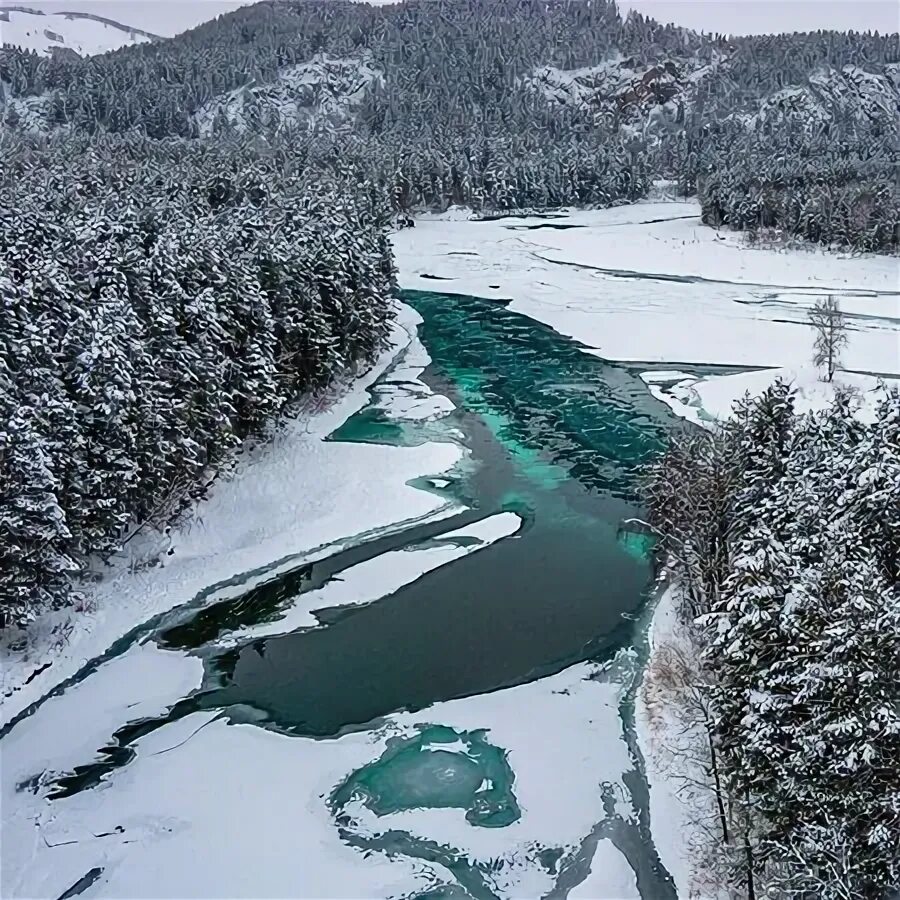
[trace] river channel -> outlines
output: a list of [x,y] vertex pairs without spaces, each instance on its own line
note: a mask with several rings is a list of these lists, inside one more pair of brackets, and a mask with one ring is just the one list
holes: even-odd
[[[411,445],[434,441],[456,442],[466,450],[461,464],[415,485],[446,498],[451,515],[363,541],[315,562],[289,567],[201,608],[177,610],[154,623],[151,639],[163,651],[200,657],[204,683],[160,714],[121,723],[99,755],[53,777],[47,802],[60,805],[105,786],[134,762],[140,740],[185,718],[213,711],[229,722],[251,724],[292,740],[340,743],[350,735],[386,733],[369,761],[336,780],[320,801],[341,841],[362,853],[421,861],[446,873],[433,888],[404,896],[492,898],[529,896],[537,883],[543,896],[565,897],[587,877],[597,843],[609,840],[625,860],[643,900],[674,900],[674,889],[652,846],[641,763],[631,723],[633,697],[642,664],[645,609],[651,586],[651,544],[629,521],[640,514],[638,479],[641,465],[661,451],[674,420],[633,371],[604,361],[548,327],[508,310],[503,302],[409,290],[401,298],[422,316],[419,337],[431,360],[420,380],[406,378],[402,355],[370,389],[370,402],[329,437],[330,441]],[[608,739],[618,747],[615,768],[594,773],[597,816],[576,842],[531,840],[519,860],[511,850],[500,862],[417,824],[416,811],[452,810],[464,835],[513,833],[534,812],[516,762],[524,751],[503,745],[488,713],[471,728],[448,723],[438,711],[492,697],[526,697],[520,692],[578,671],[578,679],[612,683]],[[431,551],[451,553],[452,559],[365,603],[327,603],[313,611],[313,620],[286,633],[259,631],[259,625],[277,621],[306,595],[353,583],[350,577],[382,559],[406,560]],[[424,417],[405,415],[424,385],[454,402],[454,411]],[[541,732],[536,705],[534,740],[577,744],[585,735]],[[515,881],[515,870],[539,867],[541,879]],[[91,897],[99,872],[74,891]],[[397,716],[420,717],[402,730]],[[564,697],[571,689],[556,687],[544,693]]]

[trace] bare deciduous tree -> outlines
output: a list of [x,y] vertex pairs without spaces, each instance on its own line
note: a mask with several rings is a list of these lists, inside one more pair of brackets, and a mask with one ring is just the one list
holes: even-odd
[[841,352],[848,342],[847,326],[845,318],[838,302],[834,297],[830,295],[823,300],[818,301],[809,312],[809,321],[815,330],[814,351],[813,360],[815,365],[825,369],[825,380],[830,383],[833,379],[840,357]]
[[728,537],[732,527],[731,499],[736,489],[737,470],[733,464],[734,455],[729,446],[730,434],[723,429],[713,431],[697,430],[674,435],[666,454],[656,465],[649,467],[644,492],[650,523],[666,554],[679,565],[683,582],[681,620],[687,623],[709,610],[727,570]]

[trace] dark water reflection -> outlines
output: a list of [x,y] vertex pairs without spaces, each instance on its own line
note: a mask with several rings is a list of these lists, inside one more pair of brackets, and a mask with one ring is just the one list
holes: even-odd
[[[638,609],[650,575],[648,562],[630,553],[617,536],[620,521],[639,512],[634,502],[636,468],[661,447],[669,416],[634,375],[585,353],[577,343],[502,307],[472,298],[410,292],[404,297],[423,314],[422,339],[434,361],[427,380],[456,401],[459,410],[446,425],[462,430],[474,463],[456,490],[483,515],[503,510],[518,511],[529,525],[513,537],[442,567],[374,604],[338,610],[328,618],[329,627],[250,641],[220,666],[221,684],[200,698],[203,706],[249,705],[266,713],[277,726],[302,734],[328,736],[400,709],[416,710],[442,700],[480,693],[534,679],[620,645],[624,616]],[[338,440],[384,440],[384,425],[361,413],[332,436]],[[424,536],[412,532],[404,535],[410,549]]]

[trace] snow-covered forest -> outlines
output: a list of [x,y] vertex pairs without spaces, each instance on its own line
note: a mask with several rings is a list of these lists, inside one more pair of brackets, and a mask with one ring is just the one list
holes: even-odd
[[900,393],[884,384],[900,376],[900,34],[826,32],[740,37],[700,33],[618,11],[612,0],[415,0],[381,5],[335,0],[264,0],[170,39],[95,15],[0,9],[0,55],[0,787],[4,897],[349,897],[638,900],[896,900],[900,876]]
[[706,731],[701,762],[715,797],[713,870],[742,897],[883,898],[900,883],[900,785],[896,763],[900,753],[900,468],[900,395],[885,389],[872,417],[860,422],[855,399],[845,392],[826,411],[796,414],[792,388],[778,381],[757,399],[741,401],[724,427],[683,435],[653,469],[648,489],[651,520],[661,537],[691,655],[700,659],[672,669],[688,686]]
[[623,19],[612,2],[573,3],[508,0],[444,3],[412,0],[388,8],[341,2],[260,2],[179,36],[94,57],[0,50],[0,368],[2,456],[0,531],[17,536],[0,547],[0,592],[7,621],[20,618],[31,605],[66,600],[72,579],[146,525],[162,526],[210,480],[236,444],[261,431],[286,403],[370,358],[380,347],[391,313],[393,266],[386,234],[392,215],[464,204],[481,210],[613,205],[643,198],[656,178],[677,179],[683,192],[698,191],[708,223],[758,230],[772,229],[854,249],[896,251],[898,244],[898,36],[823,33],[733,40],[661,25],[636,14]]
[[116,550],[143,526],[163,527],[200,493],[241,440],[261,432],[286,403],[365,363],[383,347],[392,314],[393,266],[386,237],[384,205],[343,168],[236,143],[191,143],[112,135],[96,141],[81,137],[49,144],[25,142],[3,167],[0,185],[0,451],[0,596],[6,623],[24,618],[36,607],[68,599],[72,577],[85,570],[91,558]]
[[501,0],[443,3],[414,0],[388,7],[346,2],[260,2],[172,39],[87,58],[6,51],[0,56],[3,120],[13,130],[123,132],[136,128],[155,138],[237,130],[264,133],[292,131],[292,147],[316,135],[346,159],[356,160],[399,209],[442,208],[453,203],[502,209],[611,203],[645,196],[653,177],[677,178],[686,193],[699,189],[707,221],[754,229],[775,227],[818,241],[871,249],[896,250],[898,239],[896,180],[900,59],[897,35],[824,32],[729,39],[656,23],[634,12],[623,19],[612,2],[573,3]]

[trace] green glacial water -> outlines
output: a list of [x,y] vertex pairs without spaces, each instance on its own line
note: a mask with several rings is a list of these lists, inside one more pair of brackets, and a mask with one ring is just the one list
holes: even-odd
[[[100,760],[58,779],[57,797],[90,788],[132,757],[131,742],[151,730],[198,709],[221,709],[232,717],[295,736],[324,739],[378,727],[389,714],[530,682],[585,660],[606,660],[635,641],[635,620],[644,605],[651,578],[651,541],[621,524],[640,513],[635,482],[640,465],[662,449],[673,418],[632,372],[592,356],[576,343],[494,301],[429,292],[405,292],[402,298],[421,314],[420,337],[432,360],[424,382],[454,401],[457,410],[438,419],[416,420],[395,412],[386,398],[422,389],[402,375],[402,359],[373,386],[371,403],[339,428],[329,440],[410,445],[436,440],[461,442],[468,453],[456,470],[417,486],[463,503],[468,510],[447,519],[372,538],[315,563],[303,564],[200,610],[169,617],[155,636],[162,647],[201,655],[207,672],[202,688],[160,718],[124,725]],[[430,725],[412,735],[389,738],[385,751],[335,785],[327,801],[344,839],[362,849],[408,855],[442,863],[458,882],[428,896],[494,897],[482,873],[453,850],[394,830],[376,839],[360,833],[348,808],[358,801],[377,816],[419,808],[455,808],[473,828],[505,828],[520,820],[514,770],[488,733]],[[279,635],[240,639],[225,648],[216,639],[238,628],[274,620],[304,593],[326,587],[351,567],[396,550],[422,550],[451,540],[441,536],[501,511],[515,511],[522,523],[516,534],[438,568],[373,603],[316,611],[318,625]],[[631,789],[636,821],[617,825],[616,842],[636,872],[644,898],[675,897],[652,849],[646,819],[646,788],[637,782]],[[546,851],[552,868],[561,851]]]
[[388,747],[378,759],[350,775],[332,794],[331,804],[336,813],[352,799],[361,797],[366,805],[378,815],[419,808],[459,808],[465,810],[465,819],[475,827],[505,827],[518,820],[520,813],[512,788],[514,775],[502,751],[488,742],[484,731],[458,732],[448,727],[432,725],[422,728],[419,735],[413,739],[393,738],[388,740]]

